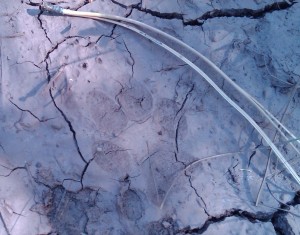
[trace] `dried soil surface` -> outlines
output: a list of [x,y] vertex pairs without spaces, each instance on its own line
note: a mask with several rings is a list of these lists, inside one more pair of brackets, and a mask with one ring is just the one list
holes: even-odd
[[[0,229],[0,235],[59,234],[147,234],[151,235],[194,234],[300,234],[300,188],[272,153],[259,135],[246,120],[215,92],[200,75],[168,52],[138,35],[120,27],[92,20],[55,15],[40,10],[35,4],[42,1],[1,1],[0,8]],[[296,135],[300,137],[300,95],[299,91],[300,67],[300,5],[270,0],[238,1],[150,0],[68,0],[53,2],[74,10],[101,12],[135,19],[160,29],[183,41],[208,57],[238,84],[258,100]],[[288,146],[264,117],[199,58],[172,44],[175,49],[181,52],[211,76],[213,80],[257,122],[275,142],[296,171],[300,174],[300,161],[294,150]],[[255,203],[269,157],[271,162],[257,207]],[[202,158],[222,154],[221,156],[201,161]]]

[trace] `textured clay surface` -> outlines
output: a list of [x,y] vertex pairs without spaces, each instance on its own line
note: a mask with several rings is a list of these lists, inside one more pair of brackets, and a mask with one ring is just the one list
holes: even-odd
[[[0,11],[0,235],[56,235],[144,234],[148,235],[221,234],[283,234],[292,235],[300,234],[300,188],[270,150],[256,130],[215,91],[204,79],[185,63],[143,37],[119,26],[93,20],[56,15],[39,9],[40,0],[1,1]],[[107,13],[134,19],[155,27],[181,40],[203,54],[220,68],[234,81],[260,102],[299,138],[300,134],[300,30],[300,4],[293,1],[256,0],[252,1],[222,0],[67,0],[51,2],[72,10]],[[225,81],[202,59],[187,51],[180,46],[156,35],[150,34],[184,55],[209,75],[226,94],[246,111],[274,142],[296,171],[300,175],[300,156],[261,114],[229,84]],[[255,203],[266,169],[267,173],[257,205]]]

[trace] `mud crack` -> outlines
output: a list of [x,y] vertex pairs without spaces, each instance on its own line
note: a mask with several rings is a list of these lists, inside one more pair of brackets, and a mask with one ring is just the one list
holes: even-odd
[[43,24],[41,17],[44,11],[45,10],[41,10],[43,9],[39,6],[40,11],[37,17],[38,20],[41,28],[43,31],[45,35],[45,36],[50,43],[53,44],[47,33],[47,31]]
[[91,162],[94,160],[95,156],[94,157],[90,159],[90,160],[86,162],[81,173],[80,180],[76,180],[71,178],[66,178],[63,180],[63,184],[66,181],[72,181],[80,183],[81,187],[80,191],[81,190],[85,189],[84,188],[83,182],[84,176]]
[[81,3],[76,7],[75,7],[71,9],[77,11],[78,10],[84,6],[87,5],[93,1],[90,0],[83,0],[85,1],[81,1],[83,2]]
[[45,67],[47,75],[47,79],[49,83],[51,79],[51,75],[49,69],[49,63],[48,61],[49,59],[51,63],[50,56],[54,51],[58,49],[59,46],[65,42],[70,39],[77,38],[81,38],[85,39],[84,37],[80,36],[68,36],[66,37],[61,41],[56,43],[46,54],[42,62],[41,63],[45,62]]
[[209,217],[205,222],[202,227],[198,228],[190,229],[191,228],[186,228],[181,231],[185,234],[201,234],[205,232],[209,227],[212,224],[224,221],[226,218],[231,217],[237,217],[248,220],[252,223],[263,222],[269,222],[271,219],[272,215],[259,212],[255,214],[250,212],[239,209],[231,209],[220,215],[216,216],[209,216]]
[[54,105],[56,108],[61,114],[68,125],[73,137],[74,143],[76,147],[78,153],[80,157],[85,164],[88,164],[88,162],[84,157],[81,152],[76,135],[76,132],[73,127],[71,122],[66,115],[62,110],[63,109],[60,109],[56,103],[51,90],[50,88],[49,93]]
[[195,19],[186,21],[183,22],[184,25],[199,26],[201,26],[206,20],[214,18],[227,17],[247,17],[252,19],[256,19],[264,17],[266,14],[271,13],[275,11],[279,11],[287,9],[294,5],[297,1],[290,1],[290,3],[287,1],[281,1],[283,2],[278,2],[264,6],[265,7],[256,10],[252,9],[245,8],[239,9],[216,9],[205,13],[201,16]]
[[16,104],[10,99],[9,98],[9,102],[15,106],[16,107],[23,112],[27,112],[28,113],[40,122],[45,122],[52,119],[54,118],[42,119],[41,119],[38,117],[33,113],[29,110],[25,109],[23,109]]
[[8,234],[6,235],[10,235],[9,229],[8,228],[1,213],[0,211],[0,219],[2,223],[6,233]]
[[7,169],[11,171],[7,174],[5,175],[0,175],[0,176],[5,177],[9,177],[13,172],[17,170],[22,170],[20,169],[25,170],[27,170],[26,166],[20,167],[16,167],[12,168],[12,169],[6,166],[0,164],[0,166],[1,166],[6,169]]
[[253,19],[263,18],[266,14],[287,9],[294,5],[297,1],[288,1],[276,2],[272,4],[268,4],[263,7],[259,9],[251,9],[247,8],[235,9],[215,9],[211,11],[208,11],[202,15],[194,19],[188,20],[185,19],[185,14],[175,12],[167,13],[151,10],[152,9],[143,8],[141,2],[136,4],[128,5],[123,4],[115,0],[110,0],[115,4],[125,9],[131,9],[130,15],[133,9],[143,12],[162,19],[172,20],[174,19],[181,20],[184,26],[200,26],[204,24],[206,20],[214,18],[229,17],[247,17]]
[[194,87],[194,83],[192,86],[185,96],[185,97],[182,103],[180,108],[179,109],[176,113],[175,117],[177,117],[177,115],[181,112],[185,105],[187,101],[189,96],[190,96],[193,91],[195,86]]
[[201,201],[203,205],[200,205],[202,209],[203,209],[207,216],[211,216],[210,215],[207,211],[207,206],[203,198],[198,192],[198,191],[194,186],[192,182],[192,175],[188,174],[187,169],[186,171],[185,169],[184,174],[188,179],[190,187],[192,188],[195,194]]
[[82,171],[80,181],[82,188],[80,189],[83,189],[83,179],[86,172],[90,164],[95,158],[95,156],[92,158],[87,162],[86,163]]
[[95,156],[87,161],[84,157],[80,149],[76,135],[76,132],[72,125],[71,121],[67,118],[66,114],[58,107],[52,94],[51,88],[49,91],[50,95],[51,98],[56,108],[61,114],[68,125],[73,137],[73,140],[76,147],[78,153],[80,157],[85,164],[81,173],[80,180],[69,179],[64,179],[63,182],[69,180],[73,181],[78,182],[81,184],[81,189],[83,189],[84,188],[83,181],[84,176],[91,162],[94,160]]
[[115,38],[119,37],[119,35],[115,36],[114,35],[115,30],[117,26],[115,23],[112,27],[112,29],[109,35],[104,34],[99,37],[99,38],[93,43],[98,44],[102,38],[110,38],[112,40],[117,39]]
[[131,77],[135,76],[134,75],[134,69],[135,61],[132,55],[132,54],[128,48],[127,45],[123,39],[123,43],[125,47],[127,52],[128,52],[129,55],[131,60],[131,65],[130,63],[131,67]]
[[141,7],[142,1],[142,0],[138,3],[129,5],[128,6],[117,1],[113,0],[111,0],[111,2],[129,11],[125,14],[125,18],[129,17],[132,14],[133,10],[133,9],[137,9]]
[[263,223],[270,222],[272,223],[277,234],[281,235],[286,234],[294,234],[291,227],[288,222],[285,216],[289,213],[288,211],[290,206],[295,206],[300,204],[300,191],[297,191],[293,199],[285,204],[282,204],[279,209],[272,213],[266,213],[260,212],[254,213],[239,209],[234,209],[226,210],[223,214],[215,216],[209,216],[208,218],[202,226],[198,228],[191,229],[188,227],[178,231],[184,234],[203,234],[209,227],[211,225],[215,223],[221,222],[230,217],[236,217],[247,220],[252,223],[257,223],[261,222]]
[[286,215],[287,215],[290,208],[291,207],[295,206],[300,204],[300,191],[297,191],[293,199],[285,204],[281,204],[280,209],[282,210],[277,210],[273,215],[271,219],[271,221],[277,234],[277,235],[294,234],[293,230],[287,220]]
[[178,162],[181,163],[185,168],[187,166],[186,163],[178,159],[178,155],[177,152],[174,152],[174,156],[177,163]]
[[183,117],[183,114],[179,119],[176,126],[175,137],[175,143],[176,151],[178,154],[179,150],[179,146],[178,142],[179,130],[180,124]]
[[131,12],[126,15],[127,17],[131,15],[134,8],[135,9],[139,11],[159,18],[166,19],[170,19],[168,20],[175,19],[182,20],[183,22],[183,14],[174,12],[172,13],[164,13],[145,8],[142,7],[142,1],[136,4],[128,5],[123,4],[115,0],[111,0],[111,2],[125,9],[130,10],[130,11]]

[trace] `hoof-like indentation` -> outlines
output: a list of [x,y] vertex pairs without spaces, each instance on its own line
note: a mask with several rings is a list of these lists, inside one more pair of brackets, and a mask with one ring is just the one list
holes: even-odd
[[131,167],[130,160],[130,156],[127,151],[126,149],[122,149],[122,148],[110,142],[101,142],[103,143],[99,143],[96,147],[95,154],[94,152],[95,161],[102,169],[110,173],[112,177],[117,178],[123,177],[129,171]]
[[101,134],[112,136],[118,134],[125,127],[127,123],[127,119],[125,114],[115,102],[105,94],[98,90],[93,90],[88,93],[87,99],[86,103],[89,104],[90,113],[95,123],[102,133]]
[[127,189],[122,195],[120,204],[123,215],[128,219],[132,221],[135,221],[141,219],[144,213],[145,209],[144,209],[142,201],[140,197],[134,190],[130,189]]
[[153,103],[152,95],[151,94],[142,84],[135,82],[134,82],[130,88],[126,88],[120,93],[118,97],[119,101],[127,116],[130,120],[138,121],[142,119],[151,112]]

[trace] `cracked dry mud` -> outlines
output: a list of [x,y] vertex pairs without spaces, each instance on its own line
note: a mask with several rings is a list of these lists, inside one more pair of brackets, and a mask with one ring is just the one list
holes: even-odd
[[[263,187],[258,206],[254,206],[269,156],[269,150],[256,131],[235,111],[194,71],[167,52],[139,36],[120,27],[91,20],[59,16],[41,11],[37,6],[41,1],[2,1],[0,5],[0,131],[0,234],[18,235],[43,234],[147,234],[155,235],[192,234],[300,234],[300,194],[299,187],[272,154],[267,180]],[[56,1],[63,7],[75,10],[100,12],[128,17],[156,27],[183,41],[208,57],[237,83],[257,99],[298,136],[300,135],[299,81],[300,77],[300,4],[293,1],[256,0],[252,1],[115,0],[68,0]],[[265,119],[200,59],[172,45],[209,74],[224,91],[250,114],[277,144],[299,174],[300,164],[299,156],[278,135]],[[219,157],[201,160],[218,154],[225,154]]]

